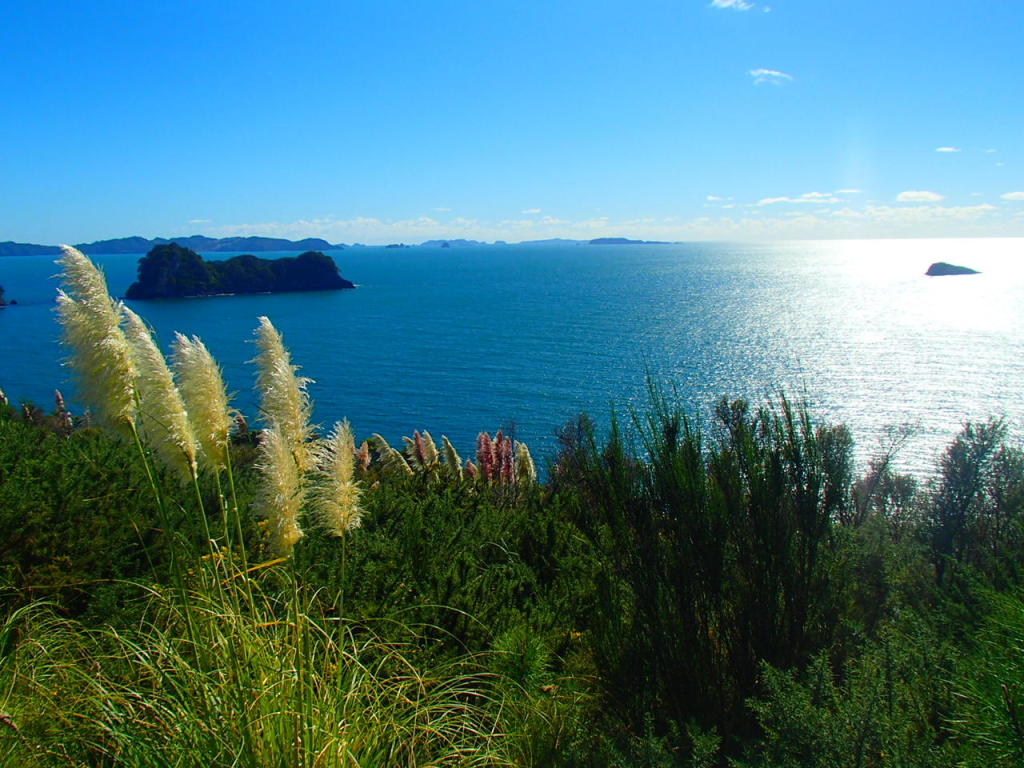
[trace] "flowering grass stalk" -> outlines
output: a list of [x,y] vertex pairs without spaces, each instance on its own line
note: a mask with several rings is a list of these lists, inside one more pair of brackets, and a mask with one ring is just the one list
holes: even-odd
[[515,442],[515,454],[516,476],[521,480],[525,480],[531,482],[536,482],[537,478],[537,474],[535,465],[527,445],[521,442]]
[[63,267],[63,289],[58,291],[57,310],[63,329],[63,340],[73,351],[68,360],[77,377],[82,399],[96,407],[101,420],[125,436],[130,436],[136,421],[135,377],[136,372],[128,342],[121,327],[122,305],[110,298],[103,275],[84,254],[69,246],[62,246],[63,256],[56,262]]
[[463,477],[462,460],[455,448],[446,435],[442,435],[442,443],[445,462],[450,472],[456,480],[461,480]]
[[[224,540],[227,548],[231,549],[233,537],[241,546],[240,554],[244,571],[248,564],[229,448],[233,416],[244,424],[241,414],[235,414],[231,411],[221,369],[203,342],[196,335],[189,338],[177,332],[173,344],[172,365],[193,431],[200,446],[207,467],[213,471],[221,511]],[[221,472],[226,472],[231,497],[230,506],[222,487]]]
[[422,434],[416,429],[412,438],[402,437],[405,444],[405,454],[409,466],[422,473],[432,471],[438,466],[439,456],[435,444],[429,432],[425,430]]
[[232,420],[228,399],[220,368],[202,341],[197,337],[189,338],[176,332],[173,347],[172,365],[178,381],[180,393],[188,412],[192,428],[210,467],[216,469],[224,468],[228,461],[228,446]]
[[483,478],[489,480],[496,475],[497,459],[495,447],[495,443],[488,432],[482,432],[478,434],[477,443],[477,468]]
[[362,513],[359,504],[361,489],[354,479],[355,457],[354,440],[350,425],[346,421],[336,425],[333,433],[318,449],[319,475],[322,483],[314,490],[312,500],[321,524],[332,536],[343,537],[346,533],[360,525]]
[[182,399],[165,359],[154,341],[150,330],[136,313],[126,307],[122,310],[125,318],[125,332],[131,351],[136,373],[140,423],[145,439],[167,465],[193,481],[197,478],[198,470],[197,456],[198,444]]
[[313,380],[297,375],[298,366],[292,365],[288,351],[284,346],[282,337],[267,317],[261,315],[256,333],[256,342],[260,352],[255,360],[258,366],[257,386],[262,398],[261,407],[267,423],[278,430],[294,459],[301,473],[311,472],[315,467],[315,462],[310,443],[313,433],[310,421],[312,408],[306,388]]
[[409,476],[413,475],[413,471],[403,455],[389,444],[380,434],[373,433],[374,444],[383,467],[386,470],[394,470]]
[[260,440],[257,466],[262,478],[262,485],[258,508],[263,518],[267,521],[271,550],[282,556],[290,556],[295,545],[303,535],[298,521],[305,495],[302,483],[302,477],[287,440],[275,426],[263,430]]

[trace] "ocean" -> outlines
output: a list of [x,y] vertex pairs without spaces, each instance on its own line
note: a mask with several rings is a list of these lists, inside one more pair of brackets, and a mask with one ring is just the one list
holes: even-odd
[[[315,419],[324,428],[348,417],[359,439],[378,431],[394,444],[417,429],[448,435],[463,456],[472,456],[477,432],[503,428],[529,444],[538,460],[554,456],[557,429],[582,411],[606,428],[613,407],[623,420],[648,402],[648,377],[694,415],[705,420],[719,397],[743,397],[760,404],[782,393],[808,403],[816,422],[845,422],[852,430],[861,464],[882,446],[893,429],[913,429],[897,463],[902,470],[926,475],[964,421],[1003,416],[1016,438],[1024,434],[1024,239],[960,239],[646,245],[483,246],[455,248],[354,248],[330,253],[358,290],[129,302],[154,328],[165,349],[176,331],[200,336],[221,363],[238,409],[258,424],[251,339],[261,314],[281,331],[301,374],[310,377]],[[12,401],[31,400],[50,410],[56,387],[73,396],[53,308],[57,270],[52,257],[0,257],[0,284],[19,305],[0,310],[0,386]],[[112,293],[121,296],[133,280],[140,254],[93,256],[105,270]],[[980,269],[980,275],[928,278],[923,273],[936,260]]]

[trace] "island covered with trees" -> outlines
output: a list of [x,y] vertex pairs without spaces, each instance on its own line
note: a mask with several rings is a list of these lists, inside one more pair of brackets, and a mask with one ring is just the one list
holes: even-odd
[[231,294],[348,289],[356,286],[341,276],[334,260],[321,252],[308,251],[296,257],[265,259],[247,254],[220,261],[207,261],[194,251],[174,243],[156,245],[139,261],[138,280],[129,287],[125,298],[132,299],[174,298]]

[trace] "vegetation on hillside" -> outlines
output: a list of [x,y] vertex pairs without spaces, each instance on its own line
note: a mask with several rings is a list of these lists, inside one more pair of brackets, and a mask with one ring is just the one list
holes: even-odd
[[540,483],[527,448],[504,436],[481,433],[473,458],[465,461],[450,442],[416,430],[400,450],[377,436],[358,441],[358,425],[310,426],[308,389],[269,319],[259,320],[257,375],[263,421],[256,430],[230,412],[216,364],[198,339],[177,337],[169,369],[143,325],[107,297],[101,278],[79,254],[67,253],[62,315],[92,410],[74,417],[60,398],[53,412],[0,404],[0,518],[9,535],[0,552],[3,616],[0,626],[0,763],[12,765],[316,765],[731,766],[735,768],[810,766],[1019,766],[1024,760],[1024,572],[1024,454],[999,420],[964,425],[929,481],[897,472],[899,439],[859,472],[846,427],[816,423],[805,408],[782,397],[761,406],[723,399],[707,423],[681,412],[656,390],[646,411],[615,419],[604,436],[583,416],[559,433],[560,451]]

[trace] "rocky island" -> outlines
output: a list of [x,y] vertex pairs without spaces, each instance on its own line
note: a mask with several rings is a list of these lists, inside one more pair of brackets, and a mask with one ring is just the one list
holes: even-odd
[[661,245],[670,243],[663,241],[658,241],[636,240],[623,237],[603,237],[593,239],[589,241],[589,245]]
[[138,280],[129,287],[125,299],[173,298],[233,294],[350,289],[355,287],[353,283],[341,277],[334,259],[320,252],[308,251],[296,257],[265,259],[246,254],[221,261],[206,261],[197,253],[176,243],[157,245],[139,261]]
[[967,267],[955,265],[944,262],[938,262],[930,265],[925,274],[928,276],[943,276],[960,275],[979,274],[978,271]]

